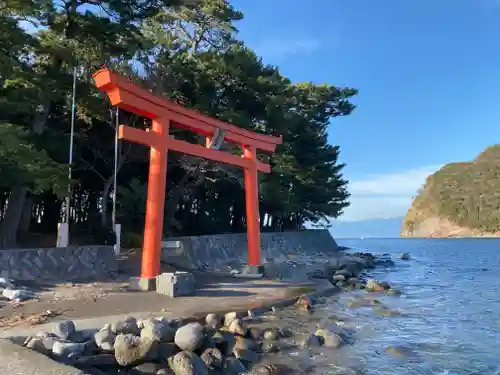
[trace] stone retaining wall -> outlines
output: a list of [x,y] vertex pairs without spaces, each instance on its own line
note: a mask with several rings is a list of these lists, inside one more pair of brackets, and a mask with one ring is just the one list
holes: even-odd
[[[204,236],[173,238],[163,242],[162,253],[162,261],[191,269],[197,269],[204,268],[216,270],[227,270],[228,266],[237,267],[247,264],[247,238],[245,233],[240,234],[227,234]],[[282,263],[292,260],[302,263],[332,256],[338,253],[338,247],[328,230],[301,230],[303,231],[261,233],[261,240],[262,258],[264,263]]]
[[57,248],[24,249],[0,250],[0,277],[10,278],[16,280],[42,280],[46,281],[81,280],[96,277],[103,276],[117,271],[117,263],[113,248],[108,246],[83,246],[79,247]]

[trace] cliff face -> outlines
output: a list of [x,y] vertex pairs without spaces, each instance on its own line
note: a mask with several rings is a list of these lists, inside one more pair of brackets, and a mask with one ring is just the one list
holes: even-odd
[[447,165],[432,175],[428,177],[424,186],[418,193],[403,222],[401,237],[449,237],[500,236],[500,145],[495,145],[487,149],[471,162],[452,163]]

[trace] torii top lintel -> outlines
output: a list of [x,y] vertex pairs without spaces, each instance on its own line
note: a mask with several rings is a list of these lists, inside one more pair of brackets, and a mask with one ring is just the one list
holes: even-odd
[[277,137],[260,134],[246,130],[202,114],[195,110],[186,108],[170,100],[156,96],[147,90],[138,86],[125,78],[112,72],[108,68],[97,71],[93,76],[97,88],[107,93],[112,105],[116,105],[130,112],[152,119],[166,118],[170,120],[174,126],[187,129],[211,138],[215,133],[217,128],[225,130],[224,139],[230,142],[243,147],[250,147],[268,152],[274,152],[277,145],[282,143],[282,137]]

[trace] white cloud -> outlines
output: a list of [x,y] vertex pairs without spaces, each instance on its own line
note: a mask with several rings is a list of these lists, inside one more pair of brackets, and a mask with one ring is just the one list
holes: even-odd
[[315,51],[321,47],[321,44],[319,40],[305,37],[301,38],[291,36],[288,38],[273,38],[267,39],[261,43],[257,44],[254,49],[260,55],[270,59],[279,59],[292,56],[297,54],[310,53]]
[[416,194],[417,190],[423,186],[427,177],[431,174],[438,170],[442,166],[427,166],[423,167],[394,173],[372,175],[359,180],[352,180],[349,185],[348,189],[351,194],[350,200],[351,204],[345,211],[344,215],[338,219],[342,221],[353,221],[382,218],[391,218],[404,216],[411,205],[412,199]]

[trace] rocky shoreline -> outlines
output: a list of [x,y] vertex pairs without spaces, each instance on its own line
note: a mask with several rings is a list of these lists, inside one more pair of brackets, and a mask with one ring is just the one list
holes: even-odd
[[[69,320],[58,322],[50,332],[40,332],[24,339],[22,345],[47,356],[58,362],[71,366],[89,375],[209,375],[250,373],[257,375],[279,375],[309,372],[307,368],[300,368],[291,363],[277,361],[276,353],[284,354],[308,348],[327,348],[333,350],[352,343],[353,331],[345,326],[341,318],[319,324],[314,331],[306,333],[295,331],[293,325],[283,326],[277,316],[281,311],[277,304],[269,309],[251,310],[244,312],[230,312],[223,315],[211,314],[191,321],[181,320],[170,320],[164,317],[150,318],[144,320],[128,317],[120,321],[107,324],[99,329],[77,330],[73,321]],[[327,279],[341,291],[365,290],[369,294],[379,293],[398,295],[399,291],[385,282],[379,282],[369,278],[368,272],[374,268],[391,266],[395,263],[386,255],[378,257],[368,253],[355,253],[330,260],[322,269],[316,270],[309,275],[313,279]],[[350,307],[371,306],[376,313],[385,316],[392,316],[397,314],[370,296],[353,299]],[[295,299],[293,309],[300,313],[314,315],[314,309],[322,303],[321,298],[316,299],[308,294]],[[409,259],[408,255],[401,259]]]

